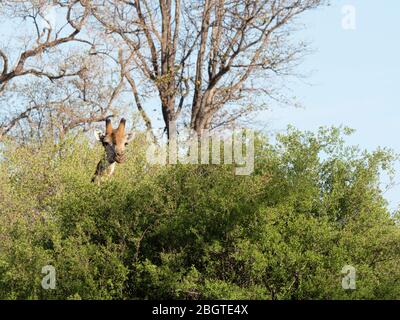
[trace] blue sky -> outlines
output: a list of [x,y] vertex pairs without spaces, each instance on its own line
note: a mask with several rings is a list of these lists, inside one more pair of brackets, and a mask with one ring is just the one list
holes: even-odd
[[[356,129],[356,133],[348,139],[349,143],[356,144],[371,151],[379,146],[388,146],[400,154],[400,79],[400,23],[399,19],[400,1],[388,0],[339,0],[329,7],[307,13],[303,20],[307,28],[299,35],[312,42],[315,52],[308,56],[300,68],[305,72],[313,71],[304,83],[297,83],[290,87],[305,108],[276,107],[264,114],[269,129],[275,132],[285,129],[288,124],[292,124],[297,128],[315,131],[322,125],[345,125]],[[342,9],[343,5],[353,5],[356,10],[356,30],[346,30],[342,28]],[[385,195],[390,202],[390,208],[396,208],[400,203],[400,186],[388,191]],[[397,182],[400,183],[400,165],[397,165]]]

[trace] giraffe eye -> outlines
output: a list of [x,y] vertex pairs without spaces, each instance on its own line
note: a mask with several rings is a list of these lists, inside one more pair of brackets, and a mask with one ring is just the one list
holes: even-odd
[[125,146],[129,145],[128,144],[128,142],[125,142]]

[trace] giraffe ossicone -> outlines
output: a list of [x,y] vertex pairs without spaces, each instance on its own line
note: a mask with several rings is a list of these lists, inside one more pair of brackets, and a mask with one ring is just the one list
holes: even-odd
[[98,185],[103,180],[107,178],[112,176],[114,172],[116,163],[120,164],[124,162],[126,158],[125,151],[127,145],[133,138],[133,133],[131,132],[126,135],[125,130],[126,120],[123,118],[121,119],[117,128],[113,129],[111,121],[108,117],[106,120],[106,128],[105,132],[98,130],[95,131],[95,136],[97,140],[101,142],[103,146],[105,151],[104,156],[99,162],[97,166],[96,171],[92,179],[92,182],[96,182]]

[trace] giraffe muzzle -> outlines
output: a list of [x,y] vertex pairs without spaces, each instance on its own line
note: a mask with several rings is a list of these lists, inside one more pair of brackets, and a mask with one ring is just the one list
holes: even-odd
[[126,159],[126,158],[124,154],[120,155],[116,155],[115,160],[116,162],[120,164],[121,163],[123,163]]

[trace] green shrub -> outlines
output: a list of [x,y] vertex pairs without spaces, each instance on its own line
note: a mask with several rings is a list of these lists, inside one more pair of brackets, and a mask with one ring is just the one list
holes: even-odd
[[[117,166],[115,177],[99,186],[89,182],[102,153],[101,146],[92,147],[84,136],[70,137],[55,145],[50,139],[42,144],[14,145],[11,141],[4,144],[0,164],[0,298],[7,299],[324,299],[400,299],[400,231],[396,214],[390,213],[379,186],[382,169],[390,172],[396,157],[388,150],[365,152],[345,144],[343,135],[351,132],[335,128],[321,130],[316,134],[304,133],[291,128],[286,134],[277,136],[273,144],[260,134],[256,140],[255,172],[250,176],[235,176],[230,165],[183,165],[157,166],[146,163],[146,145],[141,135],[129,146],[127,162]],[[356,290],[343,290],[341,269],[345,264],[356,267]],[[42,268],[47,264],[56,268],[56,289],[42,290]]]

